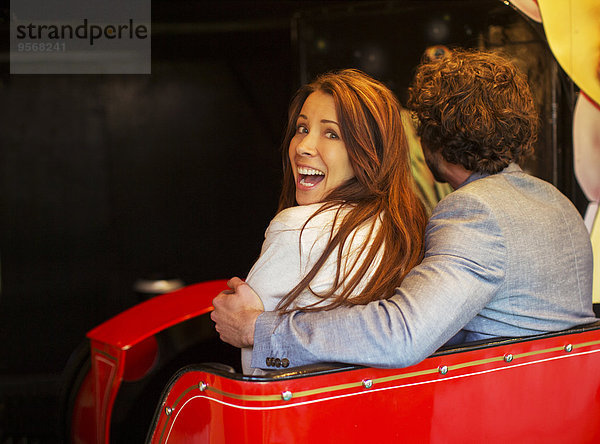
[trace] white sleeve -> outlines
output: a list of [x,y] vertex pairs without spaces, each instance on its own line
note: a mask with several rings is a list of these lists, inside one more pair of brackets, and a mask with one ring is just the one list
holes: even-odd
[[[291,291],[301,280],[307,272],[307,262],[312,258],[314,264],[315,256],[322,254],[322,249],[313,248],[323,230],[316,227],[308,228],[302,232],[302,246],[300,242],[300,235],[304,221],[299,217],[292,216],[302,216],[301,211],[292,212],[288,211],[283,217],[276,217],[267,228],[260,256],[248,274],[246,281],[255,291],[259,296],[266,311],[273,311],[281,299]],[[251,368],[252,348],[244,348],[242,352],[242,366],[244,374],[260,374],[260,371]]]
[[267,230],[260,256],[248,274],[246,281],[256,292],[260,297],[266,310],[274,310],[280,299],[295,287],[302,277],[301,271],[299,237],[300,231],[274,221]]

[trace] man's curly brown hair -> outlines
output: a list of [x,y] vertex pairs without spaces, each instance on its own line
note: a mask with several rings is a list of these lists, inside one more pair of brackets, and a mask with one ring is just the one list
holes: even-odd
[[471,50],[455,49],[442,59],[422,63],[418,68],[409,91],[408,107],[418,119],[418,132],[424,146],[431,151],[440,151],[445,161],[461,165],[468,170],[493,174],[499,172],[512,162],[518,163],[533,152],[533,145],[537,139],[538,117],[533,97],[525,75],[510,61],[496,53]]

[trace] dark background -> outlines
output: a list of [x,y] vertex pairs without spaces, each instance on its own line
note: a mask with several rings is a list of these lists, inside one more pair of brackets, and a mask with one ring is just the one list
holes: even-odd
[[181,278],[187,284],[237,275],[244,276],[258,255],[266,227],[276,208],[280,182],[279,146],[290,96],[299,84],[330,68],[360,67],[389,85],[402,100],[413,70],[425,48],[434,44],[501,47],[520,59],[534,86],[543,123],[536,156],[526,167],[535,174],[554,183],[583,210],[584,201],[572,174],[570,128],[574,89],[548,52],[541,27],[527,22],[510,7],[497,0],[357,2],[153,0],[152,5],[152,75],[8,75],[8,4],[2,7],[0,76],[0,442],[54,442],[56,405],[68,360],[91,328],[140,301],[132,286],[138,278],[156,276]]

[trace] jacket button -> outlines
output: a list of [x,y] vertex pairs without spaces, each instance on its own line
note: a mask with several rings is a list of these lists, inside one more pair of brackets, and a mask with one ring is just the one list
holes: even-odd
[[283,358],[281,361],[281,365],[282,367],[287,368],[289,365],[289,360],[287,358]]
[[276,358],[274,362],[274,366],[279,368],[280,366],[281,368],[281,360],[278,358]]

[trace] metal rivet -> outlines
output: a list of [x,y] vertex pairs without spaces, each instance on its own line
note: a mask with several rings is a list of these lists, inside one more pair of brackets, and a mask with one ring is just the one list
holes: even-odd
[[564,346],[565,353],[566,352],[570,352],[574,349],[573,348],[572,344],[568,344]]
[[509,353],[504,355],[504,361],[508,363],[513,361],[513,355]]
[[448,370],[448,367],[445,365],[438,367],[438,369],[439,373],[443,375],[447,374]]
[[207,383],[203,382],[202,382],[198,384],[198,387],[200,391],[205,391],[207,389],[208,385]]
[[173,410],[174,409],[170,407],[166,407],[165,409],[165,413],[168,417],[169,416],[172,414]]
[[362,384],[364,388],[369,389],[373,386],[373,381],[369,379],[366,379],[362,381]]
[[281,396],[284,401],[290,401],[288,400],[292,399],[292,392],[288,391],[283,391],[285,392],[282,392]]

